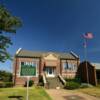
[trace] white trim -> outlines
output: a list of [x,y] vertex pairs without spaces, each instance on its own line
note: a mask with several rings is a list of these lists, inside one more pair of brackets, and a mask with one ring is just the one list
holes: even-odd
[[43,73],[42,77],[43,75],[43,80],[45,84],[47,83],[45,75]]
[[[49,77],[55,77],[54,69],[51,67],[47,67],[46,70],[46,76]],[[48,68],[52,68],[52,74],[49,74],[49,70],[51,69]]]
[[77,58],[79,58],[78,54],[77,56],[72,50],[71,53],[73,55]]
[[50,53],[46,56],[44,56],[44,59],[47,60],[54,60],[55,61],[59,59],[52,54],[54,53]]
[[47,77],[55,77],[55,75],[53,74],[51,75],[47,75]]
[[16,55],[23,49],[21,48],[20,48],[16,51]]

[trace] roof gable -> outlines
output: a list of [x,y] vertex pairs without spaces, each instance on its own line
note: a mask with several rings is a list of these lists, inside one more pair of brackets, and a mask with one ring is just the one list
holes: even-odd
[[43,57],[45,60],[57,60],[58,58],[52,53],[48,54],[47,56]]

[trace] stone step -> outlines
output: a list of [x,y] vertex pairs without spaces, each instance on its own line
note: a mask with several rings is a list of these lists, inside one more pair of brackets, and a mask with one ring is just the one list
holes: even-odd
[[63,84],[62,83],[58,77],[53,77],[55,78],[47,78],[47,80],[49,88],[63,88]]

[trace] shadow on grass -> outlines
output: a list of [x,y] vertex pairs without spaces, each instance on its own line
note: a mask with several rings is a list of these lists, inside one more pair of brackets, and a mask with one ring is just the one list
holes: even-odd
[[8,98],[10,98],[18,100],[22,100],[23,96],[8,96]]

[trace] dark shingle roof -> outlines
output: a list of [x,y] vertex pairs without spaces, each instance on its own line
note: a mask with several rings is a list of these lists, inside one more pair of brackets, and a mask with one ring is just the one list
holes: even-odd
[[79,57],[74,55],[75,54],[70,53],[66,53],[52,52],[37,52],[33,51],[23,50],[21,49],[17,54],[16,52],[16,56],[19,57],[42,57],[44,55],[48,55],[46,54],[52,53],[59,57],[59,58],[66,59],[75,59]]

